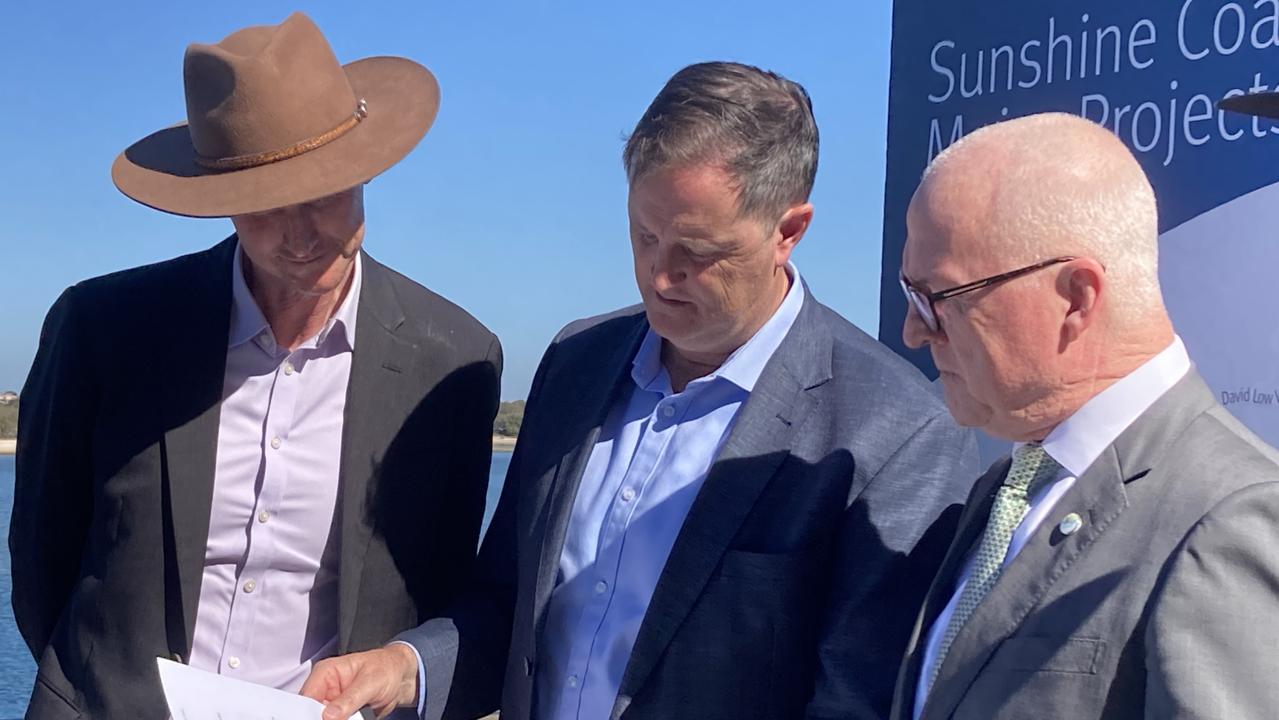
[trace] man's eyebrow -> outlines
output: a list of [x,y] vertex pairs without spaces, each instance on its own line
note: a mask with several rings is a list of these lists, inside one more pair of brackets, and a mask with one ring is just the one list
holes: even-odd
[[903,269],[900,274],[907,280],[908,284],[921,291],[928,293],[937,292],[937,286],[950,287],[956,284],[943,281],[939,281],[934,277],[930,279],[905,273]]
[[700,238],[678,237],[676,243],[690,253],[703,256],[713,256],[725,253],[730,252],[733,246],[724,242],[718,242],[711,238]]

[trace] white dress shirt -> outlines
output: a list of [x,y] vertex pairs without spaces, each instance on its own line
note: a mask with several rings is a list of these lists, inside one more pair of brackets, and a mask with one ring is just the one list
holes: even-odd
[[[1029,510],[1014,533],[1002,567],[1007,568],[1051,512],[1056,504],[1102,453],[1129,426],[1188,373],[1192,365],[1180,337],[1175,336],[1172,344],[1164,350],[1090,400],[1052,431],[1042,442],[1043,449],[1062,467],[1053,481],[1038,490],[1029,500]],[[918,720],[924,707],[928,691],[928,670],[935,660],[943,635],[972,570],[971,552],[949,602],[928,631],[921,673],[916,689],[913,717]]]
[[241,251],[238,247],[233,262],[231,319],[219,425],[211,515],[190,664],[201,669],[290,691],[299,690],[313,662],[334,653],[338,635],[337,556],[339,537],[335,524],[344,415],[362,276],[358,254],[348,294],[321,331],[291,352],[279,347],[244,278]]

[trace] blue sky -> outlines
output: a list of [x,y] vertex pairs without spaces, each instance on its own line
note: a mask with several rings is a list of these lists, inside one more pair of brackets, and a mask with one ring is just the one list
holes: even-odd
[[775,70],[805,85],[813,98],[822,141],[814,223],[795,258],[818,298],[873,334],[877,323],[891,5],[886,1],[783,4],[748,1],[613,3],[605,2],[255,2],[14,3],[0,28],[0,62],[6,68],[0,126],[5,158],[0,187],[0,264],[5,312],[0,357],[0,390],[20,388],[34,354],[41,320],[61,289],[81,279],[202,249],[230,234],[230,221],[180,218],[145,209],[116,192],[108,173],[114,157],[132,141],[184,118],[181,62],[188,42],[215,42],[240,26],[278,22],[296,8],[308,13],[325,32],[342,62],[379,54],[407,55],[430,68],[442,84],[442,107],[435,125],[416,151],[369,186],[367,248],[374,256],[463,306],[499,335],[507,353],[502,398],[523,399],[546,342],[568,321],[637,302],[626,234],[626,185],[619,158],[624,137],[670,74],[689,63],[714,59],[738,60]]

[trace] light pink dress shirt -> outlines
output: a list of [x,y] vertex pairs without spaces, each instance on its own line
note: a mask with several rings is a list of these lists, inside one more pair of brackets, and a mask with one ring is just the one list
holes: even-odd
[[209,531],[190,665],[198,668],[289,691],[299,690],[313,662],[335,653],[338,635],[338,558],[340,518],[336,518],[344,413],[363,271],[357,257],[351,289],[331,319],[317,335],[292,352],[277,346],[270,328],[246,284],[240,251],[237,247],[232,276],[232,307]]

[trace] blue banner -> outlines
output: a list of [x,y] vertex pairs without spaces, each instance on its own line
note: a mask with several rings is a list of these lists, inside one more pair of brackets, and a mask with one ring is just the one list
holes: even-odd
[[1172,319],[1198,368],[1226,406],[1272,444],[1279,444],[1279,328],[1271,286],[1279,261],[1279,124],[1218,111],[1215,103],[1225,96],[1279,89],[1279,0],[1166,0],[1014,2],[1010,0],[898,0],[894,8],[881,295],[880,338],[935,378],[928,352],[908,351],[900,341],[905,304],[897,285],[907,205],[929,160],[953,141],[979,127],[1006,118],[1049,110],[1071,112],[1107,126],[1132,148],[1154,185],[1160,206],[1161,282]]

